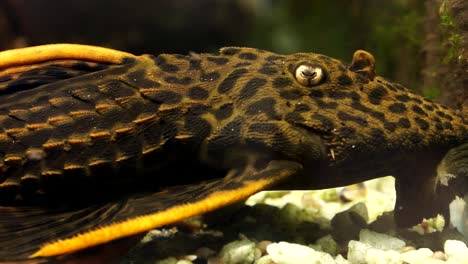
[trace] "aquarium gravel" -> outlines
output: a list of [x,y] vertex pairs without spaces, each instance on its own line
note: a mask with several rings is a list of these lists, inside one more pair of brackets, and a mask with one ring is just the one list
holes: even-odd
[[202,219],[198,217],[176,227],[151,231],[131,252],[121,263],[182,264],[288,264],[303,263],[332,264],[359,263],[382,264],[463,263],[468,264],[468,250],[465,239],[458,231],[448,228],[443,230],[444,220],[440,218],[429,219],[411,231],[396,230],[391,213],[395,202],[394,180],[391,176],[365,182],[360,186],[353,186],[316,191],[291,191],[263,192],[253,196],[243,204],[235,205],[207,215]]

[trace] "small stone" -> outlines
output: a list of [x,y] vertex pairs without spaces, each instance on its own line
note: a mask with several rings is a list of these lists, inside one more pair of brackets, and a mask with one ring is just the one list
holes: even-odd
[[334,261],[335,261],[336,264],[350,264],[350,262],[344,258],[341,254],[340,254],[336,256]]
[[309,244],[311,245],[306,245],[316,251],[323,251],[322,246],[317,244]]
[[211,257],[207,260],[207,264],[226,264],[222,261],[224,260],[220,257]]
[[365,229],[360,231],[359,238],[360,236],[360,241],[369,245],[374,248],[382,250],[396,250],[396,251],[400,250],[406,245],[405,242],[399,239],[392,237],[388,235],[375,232]]
[[300,237],[306,240],[314,240],[318,238],[315,235],[319,230],[329,228],[329,221],[318,216],[314,213],[309,210],[304,209],[300,208],[293,204],[288,203],[284,207],[280,209],[279,214],[273,220],[277,226],[281,226],[283,230],[287,230],[292,236]]
[[339,201],[339,195],[337,189],[333,188],[331,189],[325,190],[322,192],[321,193],[321,197],[323,201],[328,202],[335,202]]
[[217,252],[207,247],[201,247],[195,251],[195,255],[199,257],[197,258],[208,259],[210,257],[215,255],[216,253]]
[[448,260],[447,259],[447,257],[445,253],[441,251],[437,251],[433,253],[432,258],[434,259],[438,259],[444,261]]
[[[444,261],[439,259],[427,258],[428,259],[424,259],[416,261],[414,264],[446,264],[448,263]],[[455,264],[461,264],[459,263],[452,263]]]
[[178,264],[193,264],[191,261],[187,260],[179,260],[175,263]]
[[409,264],[414,264],[418,262],[419,261],[432,257],[434,253],[430,249],[426,248],[421,248],[417,250],[412,250],[405,252],[401,254],[401,257],[403,261],[408,263]]
[[423,219],[421,223],[414,226],[409,230],[411,230],[416,232],[421,235],[434,233],[435,232],[441,232],[444,228],[445,224],[445,220],[443,216],[439,215],[435,217],[427,219]]
[[370,245],[363,243],[359,241],[351,240],[348,244],[348,251],[347,258],[349,262],[358,264],[359,263],[366,263],[366,258],[367,252],[371,247]]
[[197,259],[197,256],[195,255],[186,255],[179,258],[182,260],[193,261]]
[[338,245],[332,237],[331,235],[327,235],[317,240],[315,243],[321,246],[322,251],[323,251],[331,255],[336,255],[338,251]]
[[461,241],[455,240],[447,240],[444,245],[444,249],[445,253],[447,256],[449,261],[453,259],[456,260],[462,261],[464,263],[468,263],[468,249],[466,244]]
[[353,240],[357,239],[359,233],[361,229],[367,226],[368,212],[365,204],[359,203],[353,206],[348,210],[339,213],[335,215],[331,221],[333,236],[336,240],[341,242]]
[[273,243],[268,246],[267,249],[268,254],[272,257],[273,262],[277,264],[293,264],[300,263],[333,264],[335,263],[333,258],[329,254],[321,252],[318,252],[309,247],[297,244],[283,242]]
[[146,243],[156,240],[154,239],[165,237],[165,238],[175,236],[173,235],[177,233],[177,229],[175,228],[172,228],[168,229],[155,229],[150,231],[142,238],[141,243]]
[[359,184],[355,184],[347,186],[341,189],[339,193],[339,197],[342,202],[351,202],[356,200],[361,199],[366,196],[366,186],[362,183],[357,183]]
[[[426,258],[426,259],[419,260],[414,263],[415,264],[447,264],[447,262],[437,259],[430,258]],[[461,264],[459,263],[452,263],[455,264]]]
[[280,218],[287,224],[297,225],[304,221],[310,221],[314,219],[313,213],[307,210],[301,208],[293,204],[289,203],[288,202],[280,211]]
[[175,257],[171,257],[164,259],[155,261],[155,264],[177,264],[177,260],[178,261]]
[[317,197],[312,193],[306,193],[302,196],[301,200],[301,204],[303,208],[306,208],[311,210],[315,210],[317,211],[321,208],[327,204],[322,200]]
[[270,255],[266,255],[262,257],[255,262],[255,264],[276,264],[273,261],[271,256]]
[[366,262],[364,263],[371,264],[378,264],[382,263],[391,264],[402,264],[403,262],[400,255],[397,251],[391,250],[383,250],[372,248],[370,248],[367,252],[366,258]]
[[463,198],[457,197],[450,203],[450,221],[455,228],[461,233],[465,235],[465,237],[468,237],[468,205],[466,201],[468,201],[468,194],[466,194],[465,199],[465,201]]
[[266,254],[266,250],[267,246],[271,244],[272,242],[268,240],[264,240],[257,243],[257,248],[261,251],[263,255]]
[[406,246],[399,250],[400,253],[403,253],[412,251],[416,250],[414,247],[410,246]]
[[193,261],[197,259],[198,258],[197,255],[187,255],[180,257],[180,260],[184,260]]
[[220,253],[221,258],[225,264],[242,264],[253,263],[255,260],[255,252],[256,250],[255,243],[249,240],[242,240],[238,241],[234,241],[227,244],[223,247]]
[[261,250],[257,248],[256,247],[254,254],[254,258],[255,260],[259,259],[263,255]]

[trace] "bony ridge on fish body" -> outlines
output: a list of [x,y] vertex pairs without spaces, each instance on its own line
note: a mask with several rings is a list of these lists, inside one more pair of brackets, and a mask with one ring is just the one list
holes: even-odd
[[350,65],[324,55],[309,53],[282,55],[252,48],[226,47],[216,54],[140,56],[98,47],[68,44],[57,44],[0,52],[0,260],[63,255],[140,233],[240,201],[261,190],[273,188],[314,189],[340,186],[386,175],[395,175],[398,185],[396,216],[398,225],[407,226],[440,212],[446,214],[449,200],[467,190],[467,122],[464,115],[412,93],[402,86],[375,75],[375,57],[364,51],[356,51]]

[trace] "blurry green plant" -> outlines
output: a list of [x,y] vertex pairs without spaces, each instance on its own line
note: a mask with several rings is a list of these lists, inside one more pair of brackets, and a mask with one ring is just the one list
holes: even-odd
[[441,49],[446,51],[443,57],[442,62],[446,64],[453,62],[457,63],[461,61],[463,58],[461,51],[463,40],[463,36],[456,32],[458,31],[448,8],[449,0],[444,0],[441,5],[440,12],[440,17],[441,21],[440,25],[442,33],[442,42],[443,48]]
[[422,29],[424,12],[424,1],[420,0],[406,1],[374,1],[370,0],[358,1],[347,1],[335,0],[319,1],[297,0],[256,0],[253,10],[256,17],[250,36],[250,45],[283,53],[304,52],[312,52],[325,54],[349,62],[354,51],[358,49],[366,49],[376,57],[378,74],[397,80],[411,87],[421,87],[421,69],[423,60],[422,45],[424,34]]
[[423,87],[422,91],[424,96],[429,99],[433,100],[439,97],[441,93],[441,91],[440,87],[436,86],[431,86],[433,87]]

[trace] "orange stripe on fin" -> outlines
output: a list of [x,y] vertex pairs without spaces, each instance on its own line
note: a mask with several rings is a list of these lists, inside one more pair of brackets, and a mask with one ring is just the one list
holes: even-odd
[[180,205],[152,214],[144,215],[121,222],[102,227],[96,229],[85,233],[79,234],[73,237],[57,241],[43,245],[39,250],[31,255],[30,258],[39,257],[47,257],[72,253],[76,251],[106,243],[119,238],[135,235],[162,226],[180,221],[189,217],[202,214],[239,201],[244,200],[253,194],[264,189],[284,176],[283,174],[278,177],[270,178],[247,182],[246,180],[244,187],[232,190],[220,191],[213,193],[203,199],[193,203]]
[[18,49],[14,49],[0,52],[0,69],[16,66],[39,63],[51,60],[68,59],[84,60],[103,63],[116,64],[120,64],[126,58],[136,58],[136,56],[132,54],[120,51],[102,47],[77,44],[48,44],[50,45],[45,45],[29,47]]

